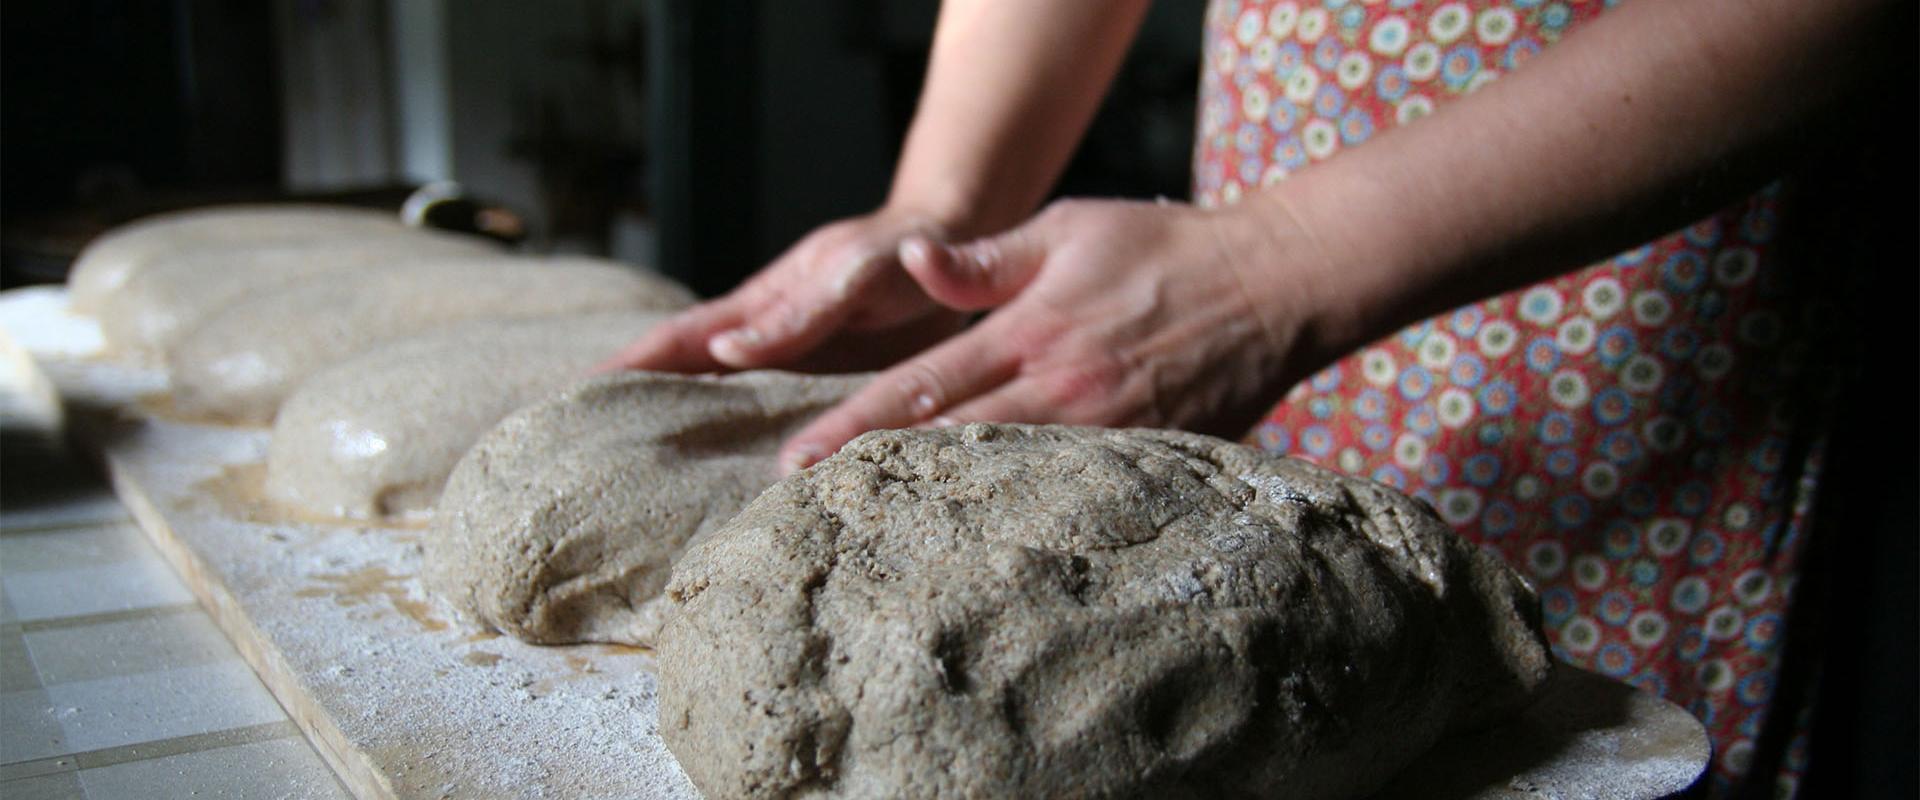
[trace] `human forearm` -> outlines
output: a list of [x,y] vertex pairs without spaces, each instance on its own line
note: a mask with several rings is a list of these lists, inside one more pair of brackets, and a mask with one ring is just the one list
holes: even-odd
[[[1387,134],[1258,194],[1222,214],[1222,224],[1276,233],[1299,227],[1318,244],[1320,257],[1307,264],[1244,264],[1252,291],[1269,293],[1267,306],[1313,309],[1305,339],[1322,361],[1429,314],[1562,272],[1686,224],[1756,185],[1778,167],[1782,145],[1862,75],[1875,2],[1701,1],[1633,2],[1604,15],[1514,73],[1410,126]],[[1283,266],[1289,279],[1283,287],[1273,278]]]
[[923,94],[897,169],[888,205],[926,214],[960,237],[1006,228],[1029,215],[1050,190],[1090,121],[1147,8],[1148,0],[949,0],[943,5]]

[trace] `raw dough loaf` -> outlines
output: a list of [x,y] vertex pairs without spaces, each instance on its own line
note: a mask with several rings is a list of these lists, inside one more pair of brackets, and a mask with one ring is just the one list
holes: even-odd
[[429,510],[458,459],[489,429],[514,410],[586,377],[584,372],[645,332],[666,315],[646,312],[614,312],[574,317],[469,323],[382,346],[317,373],[289,396],[277,415],[268,455],[265,489],[268,499],[307,515],[358,518],[401,515]]
[[1349,798],[1370,791],[1449,731],[1476,726],[1521,707],[1550,671],[1531,590],[1507,567],[1454,535],[1425,505],[1381,486],[1209,437],[1160,431],[973,425],[955,429],[869,432],[827,460],[770,488],[729,523],[688,549],[674,570],[658,642],[661,734],[695,784],[709,797],[1226,797]]
[[151,260],[267,244],[403,234],[409,230],[394,213],[342,206],[287,204],[208,207],[149,216],[114,229],[90,242],[74,263],[69,282],[71,308],[78,312],[92,314],[99,312],[102,302]]
[[663,277],[609,262],[571,257],[548,259],[519,259],[488,267],[470,263],[426,264],[403,270],[358,276],[352,282],[321,276],[241,297],[232,307],[206,320],[167,353],[175,409],[191,417],[247,423],[270,422],[281,402],[305,377],[384,342],[471,320],[529,318],[608,311],[676,310],[692,302],[689,292]]
[[428,585],[458,608],[493,629],[536,643],[602,642],[649,645],[658,626],[659,596],[673,561],[689,542],[722,524],[775,479],[775,454],[782,439],[865,383],[869,375],[812,376],[775,372],[749,372],[719,378],[637,373],[610,376],[579,385],[513,414],[480,440],[457,465],[435,510],[433,534],[426,541],[425,562]]
[[357,273],[398,269],[427,262],[445,262],[453,258],[490,262],[512,258],[504,251],[476,237],[406,231],[399,234],[285,244],[253,245],[238,249],[172,251],[147,260],[144,267],[128,275],[124,283],[97,303],[103,336],[116,353],[138,360],[155,360],[196,325],[246,295],[325,273],[337,280],[361,281]]

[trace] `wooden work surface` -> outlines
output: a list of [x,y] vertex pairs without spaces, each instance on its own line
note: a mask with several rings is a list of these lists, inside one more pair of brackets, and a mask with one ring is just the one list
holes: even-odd
[[695,798],[699,797],[655,732],[656,694],[651,658],[644,651],[606,646],[536,647],[462,626],[427,596],[417,579],[422,529],[257,521],[246,490],[258,481],[268,439],[267,431],[179,423],[163,418],[162,373],[101,361],[91,321],[64,316],[64,293],[10,291],[0,306],[0,350],[16,361],[31,357],[50,394],[57,394],[73,439],[101,457],[116,492],[154,543],[351,792],[362,798],[516,797],[608,797]]
[[[648,652],[611,646],[537,647],[475,630],[429,597],[415,576],[421,560],[420,529],[268,520],[253,500],[267,448],[267,431],[183,423],[167,419],[163,373],[100,359],[97,326],[66,313],[63,289],[30,289],[0,294],[0,355],[38,371],[80,445],[101,456],[116,491],[152,540],[350,791],[360,798],[516,797],[699,798],[656,732],[656,682]],[[1703,728],[1682,709],[1618,683],[1565,667],[1541,702],[1507,726],[1447,742],[1397,777],[1384,797],[1490,800],[1510,798],[1665,798],[1695,785],[1710,755]]]

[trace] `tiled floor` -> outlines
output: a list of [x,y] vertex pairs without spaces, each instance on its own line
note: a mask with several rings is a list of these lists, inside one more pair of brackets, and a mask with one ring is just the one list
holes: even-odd
[[105,487],[62,457],[39,430],[24,430],[0,385],[0,591],[0,799],[229,797],[346,798],[334,776]]

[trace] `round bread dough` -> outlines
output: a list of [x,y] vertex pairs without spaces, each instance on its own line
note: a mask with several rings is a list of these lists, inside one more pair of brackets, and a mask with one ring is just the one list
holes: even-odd
[[495,264],[429,263],[402,270],[354,276],[354,281],[318,276],[244,296],[185,335],[167,354],[174,408],[191,417],[252,424],[270,422],[283,399],[303,380],[318,371],[379,344],[470,320],[528,318],[608,311],[675,310],[691,303],[691,293],[668,279],[624,265],[574,256],[544,259],[522,258]]
[[481,439],[457,465],[436,508],[433,533],[424,546],[427,585],[464,613],[492,628],[534,643],[603,642],[645,646],[658,628],[659,595],[673,561],[690,541],[723,523],[776,478],[775,456],[781,440],[868,381],[869,375],[815,376],[776,372],[747,372],[719,378],[634,372],[608,376],[575,386],[511,415]]
[[242,296],[326,273],[336,280],[358,281],[357,273],[404,268],[424,262],[458,258],[489,262],[510,260],[508,253],[476,237],[402,230],[396,233],[338,239],[166,252],[149,259],[142,268],[129,274],[121,287],[98,301],[102,334],[115,353],[142,361],[159,359],[180,337]]
[[458,459],[489,429],[514,410],[586,377],[586,371],[647,331],[666,315],[652,312],[611,312],[569,317],[468,323],[387,344],[318,372],[290,395],[277,414],[269,448],[264,489],[268,499],[306,515],[355,518],[405,515],[429,510]]
[[690,547],[673,570],[665,625],[657,638],[662,736],[694,783],[710,797],[1230,797],[1347,798],[1365,795],[1448,732],[1475,727],[1522,707],[1551,671],[1533,593],[1514,572],[1453,534],[1425,505],[1376,484],[1209,437],[1161,431],[972,425],[958,428],[869,432],[826,460],[773,486],[722,528]]
[[395,213],[355,207],[302,204],[259,204],[214,206],[152,215],[118,227],[91,241],[74,262],[69,279],[70,305],[78,313],[98,314],[102,302],[153,259],[217,251],[262,244],[337,239],[377,235],[398,235],[408,231]]

